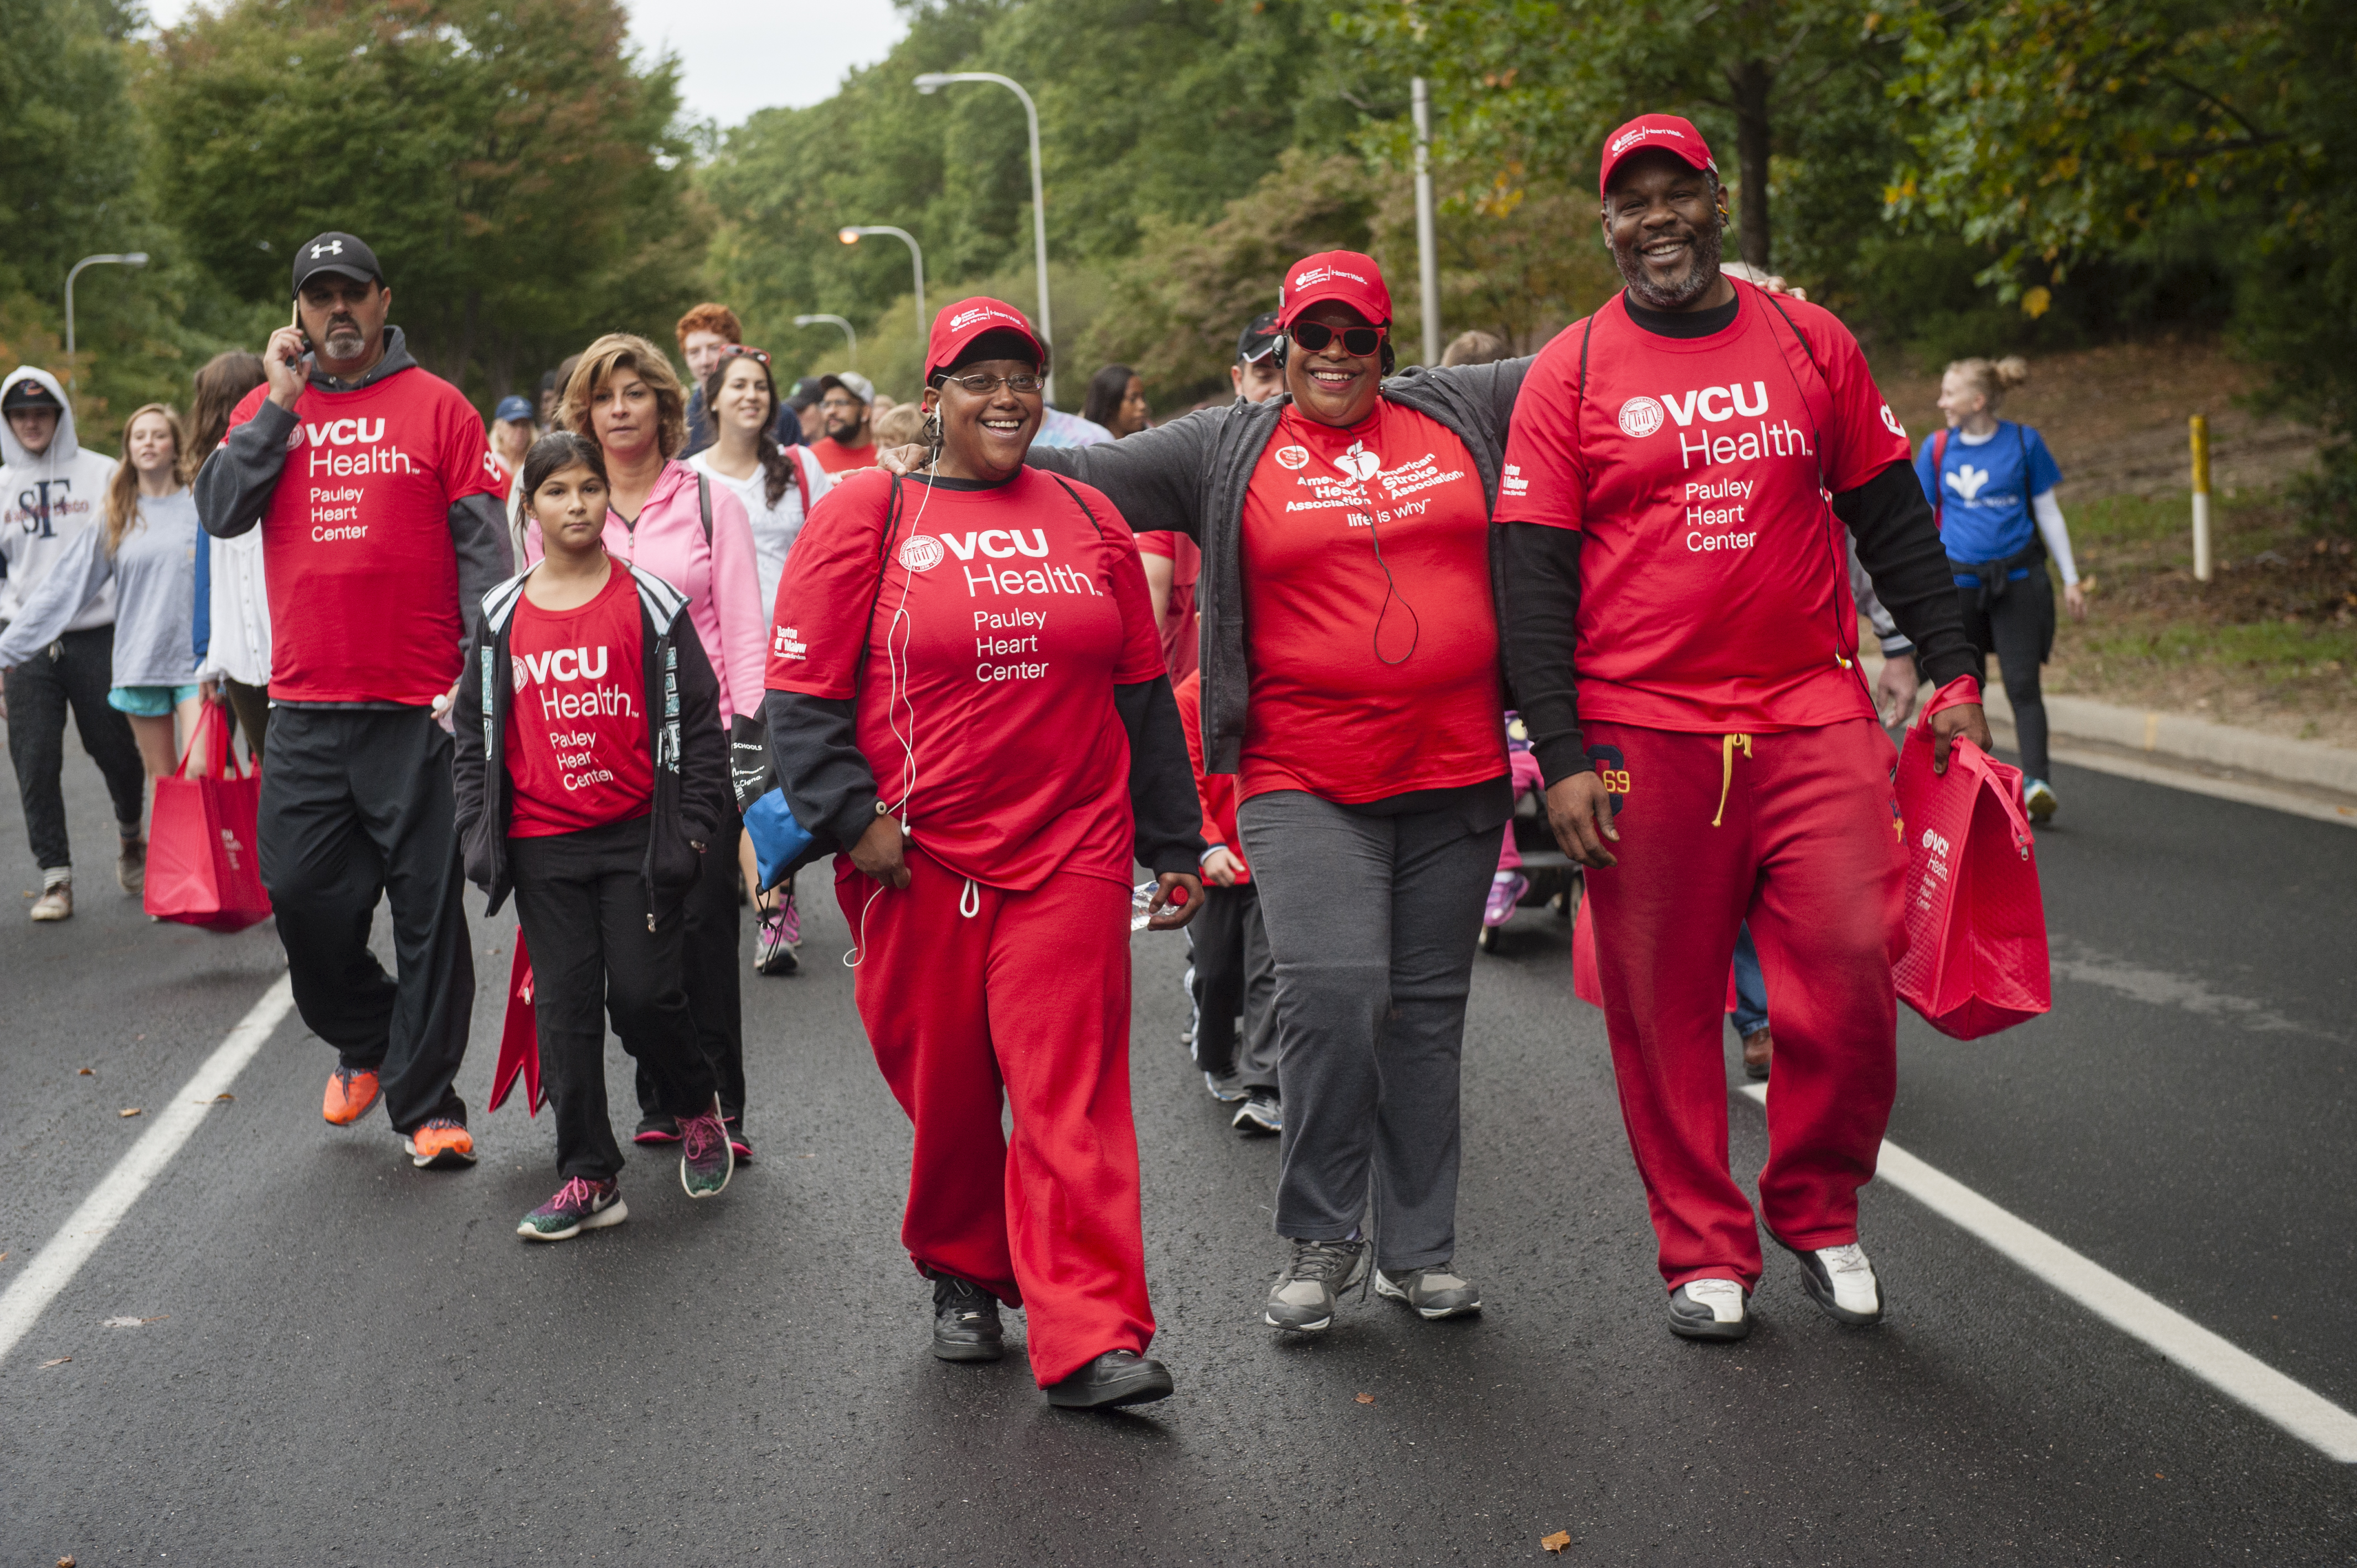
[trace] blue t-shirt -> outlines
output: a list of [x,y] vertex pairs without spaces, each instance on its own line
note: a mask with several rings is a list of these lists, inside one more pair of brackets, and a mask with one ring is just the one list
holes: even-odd
[[1995,435],[1986,442],[1968,445],[1958,431],[1948,430],[1939,473],[1932,472],[1936,435],[1925,438],[1916,456],[1916,473],[1927,499],[1939,515],[1945,554],[1955,563],[2001,562],[2028,549],[2036,532],[2030,499],[2060,484],[2061,472],[2037,429],[2002,420]]

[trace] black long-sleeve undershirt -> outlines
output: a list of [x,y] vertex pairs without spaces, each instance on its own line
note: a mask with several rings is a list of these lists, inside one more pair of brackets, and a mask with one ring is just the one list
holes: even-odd
[[[770,690],[764,702],[771,755],[785,798],[796,819],[818,837],[847,852],[878,815],[878,785],[856,739],[854,702]],[[1195,872],[1202,851],[1200,806],[1184,736],[1168,678],[1157,675],[1153,681],[1114,686],[1114,704],[1130,741],[1129,789],[1134,814],[1134,854],[1139,863],[1157,872]]]
[[[1505,527],[1506,620],[1505,650],[1511,682],[1545,782],[1549,785],[1588,766],[1579,721],[1577,685],[1577,626],[1580,595],[1581,532],[1533,523],[1507,523]],[[1902,633],[1915,644],[1918,670],[1937,686],[1979,666],[1964,633],[1958,600],[1934,521],[1910,464],[1900,459],[1863,485],[1834,497],[1834,510],[1851,533],[1878,595]]]

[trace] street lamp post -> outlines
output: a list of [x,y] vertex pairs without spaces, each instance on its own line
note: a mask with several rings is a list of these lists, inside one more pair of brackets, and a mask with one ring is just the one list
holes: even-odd
[[830,324],[841,329],[846,338],[850,362],[848,368],[856,371],[856,332],[851,323],[838,315],[819,313],[797,316],[793,318],[796,328],[807,328],[814,325]]
[[924,293],[924,273],[921,251],[916,239],[905,230],[890,225],[844,226],[838,232],[839,242],[847,246],[856,244],[861,237],[866,235],[888,235],[899,238],[906,244],[911,255],[914,279],[917,332],[921,345],[928,338],[930,325],[926,313]]
[[74,281],[81,271],[95,264],[121,264],[133,267],[145,267],[150,260],[145,252],[92,254],[81,259],[70,270],[64,285],[64,304],[70,392],[76,390],[77,380],[74,364],[76,339],[73,296]]
[[1414,165],[1424,362],[1429,368],[1439,364],[1441,329],[1432,180],[1429,166],[1429,99],[1426,80],[1419,75],[1412,79],[1412,108],[1414,136]]
[[[1050,309],[1039,116],[1033,99],[1021,85],[1006,76],[991,72],[922,73],[913,80],[920,93],[931,94],[949,83],[970,81],[991,82],[1011,90],[1020,100],[1026,111],[1028,133],[1030,177],[1034,209],[1035,256],[1038,277],[1040,334],[1052,345],[1054,338]],[[1046,397],[1051,406],[1056,397],[1052,368],[1047,376]]]

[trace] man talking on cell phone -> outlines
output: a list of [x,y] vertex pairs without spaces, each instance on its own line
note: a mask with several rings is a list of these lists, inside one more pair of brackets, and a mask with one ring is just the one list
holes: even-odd
[[[506,487],[478,414],[455,387],[418,367],[388,316],[392,296],[371,249],[352,234],[328,231],[298,248],[293,268],[296,323],[273,333],[263,356],[268,381],[240,403],[194,484],[199,513],[209,533],[228,538],[262,527],[273,636],[271,750],[259,804],[259,856],[304,1023],[339,1052],[323,1105],[329,1123],[351,1125],[382,1095],[393,1127],[418,1167],[471,1165],[476,1156],[453,1081],[466,1050],[474,985],[455,822],[451,736],[439,723],[458,676],[462,613],[512,571],[500,497]],[[367,944],[379,897],[390,904],[398,977],[388,976]]]
[[[1736,935],[1747,919],[1762,960],[1776,1028],[1767,1165],[1758,1183],[1765,1228],[1799,1260],[1810,1295],[1839,1322],[1879,1321],[1881,1285],[1857,1239],[1857,1190],[1871,1179],[1896,1086],[1894,944],[1903,944],[1897,808],[1875,704],[1857,669],[1857,616],[1847,573],[1847,539],[1934,683],[1975,671],[1931,511],[1911,475],[1910,446],[1849,332],[1825,309],[1730,279],[1719,266],[1726,199],[1706,145],[1686,120],[1646,114],[1613,133],[1602,156],[1600,219],[1626,289],[1548,344],[1523,381],[1510,430],[1495,519],[1506,531],[1505,642],[1512,683],[1546,781],[1548,817],[1566,852],[1587,865],[1599,972],[1624,1120],[1649,1198],[1674,1333],[1701,1340],[1742,1338],[1763,1259],[1752,1208],[1729,1174],[1722,1011]],[[1958,736],[1990,744],[1977,701],[1933,716],[1939,768]]]

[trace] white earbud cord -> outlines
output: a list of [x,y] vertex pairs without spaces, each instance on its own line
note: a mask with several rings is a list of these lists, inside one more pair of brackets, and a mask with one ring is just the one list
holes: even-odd
[[[905,838],[910,832],[909,807],[916,786],[918,769],[914,746],[915,719],[904,657],[913,628],[907,611],[915,570],[904,557],[902,595],[887,630],[888,688],[887,724],[904,749],[903,791],[886,814],[899,816]],[[844,967],[856,970],[866,951],[865,934],[868,911],[888,885],[879,881],[863,904],[857,940],[843,959]],[[911,538],[919,532],[931,491],[930,478],[936,464],[927,464],[927,480],[917,514],[909,525]],[[905,735],[900,728],[895,704],[908,711],[908,728]],[[900,635],[896,648],[895,634]]]

